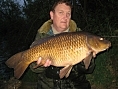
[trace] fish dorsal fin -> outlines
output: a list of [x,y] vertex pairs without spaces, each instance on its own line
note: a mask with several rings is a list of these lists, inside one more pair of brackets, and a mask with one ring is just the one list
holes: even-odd
[[51,37],[45,37],[34,41],[30,46],[30,48],[35,47],[33,46],[39,45],[49,40]]
[[91,52],[92,53],[83,60],[86,70],[87,69],[88,69],[89,66],[92,58],[93,57],[93,53]]
[[60,74],[59,75],[61,80],[64,76],[67,77],[68,77],[72,68],[72,65],[68,65],[66,66],[60,70]]

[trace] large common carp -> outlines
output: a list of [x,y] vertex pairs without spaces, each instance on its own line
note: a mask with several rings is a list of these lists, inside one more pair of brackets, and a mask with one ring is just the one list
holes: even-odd
[[14,75],[16,78],[20,78],[26,69],[29,65],[31,63],[38,60],[41,56],[42,60],[40,65],[44,64],[47,59],[50,59],[51,61],[51,65],[59,67],[65,67],[60,70],[60,78],[63,78],[64,76],[68,77],[73,65],[74,65],[82,61],[83,60],[86,69],[88,68],[91,60],[91,58],[96,56],[96,54],[109,48],[111,45],[110,41],[104,39],[98,36],[85,32],[81,31],[83,32],[73,32],[63,33],[52,36],[38,40],[34,42],[33,43],[30,48],[30,49],[18,53],[9,58],[6,62],[6,65],[11,68],[14,68]]

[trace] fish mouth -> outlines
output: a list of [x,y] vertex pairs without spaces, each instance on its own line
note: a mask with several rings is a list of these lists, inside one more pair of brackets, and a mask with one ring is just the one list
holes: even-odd
[[111,42],[109,42],[109,46],[105,49],[108,50],[111,46]]
[[111,47],[111,43],[109,43],[109,47]]
[[109,46],[104,49],[103,50],[103,51],[107,50],[111,47],[111,43],[110,42]]
[[111,42],[109,42],[107,47],[103,49],[103,51],[108,50],[111,46]]
[[96,54],[103,51],[107,50],[108,52],[108,50],[111,46],[111,42],[106,48],[102,49],[97,49],[99,50],[92,49],[92,51]]

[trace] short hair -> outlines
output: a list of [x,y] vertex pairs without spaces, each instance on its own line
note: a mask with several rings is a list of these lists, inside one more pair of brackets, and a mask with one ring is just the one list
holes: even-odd
[[70,1],[68,0],[57,0],[52,7],[51,12],[52,10],[53,12],[58,4],[62,4],[65,3],[68,7],[69,5],[72,10],[72,5]]

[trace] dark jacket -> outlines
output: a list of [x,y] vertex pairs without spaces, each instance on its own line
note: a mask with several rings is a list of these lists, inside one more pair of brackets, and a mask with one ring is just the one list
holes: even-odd
[[[95,66],[94,61],[94,60],[93,58],[88,69],[85,69],[84,63],[83,62],[77,63],[79,64],[74,65],[68,78],[66,78],[60,79],[59,76],[59,72],[61,68],[53,66],[50,66],[46,68],[44,67],[39,67],[35,69],[33,67],[34,65],[35,67],[36,63],[31,63],[30,67],[32,71],[38,74],[38,83],[37,85],[38,89],[91,89],[90,83],[86,80],[86,78],[85,74],[89,74],[93,72]],[[53,21],[49,20],[48,21],[44,23],[38,31],[36,36],[35,40],[39,40],[38,39],[52,35],[53,35],[53,33],[51,27],[52,22]],[[72,20],[71,19],[70,24],[69,31],[72,32],[76,31],[80,31],[79,27],[78,29],[76,23]]]

